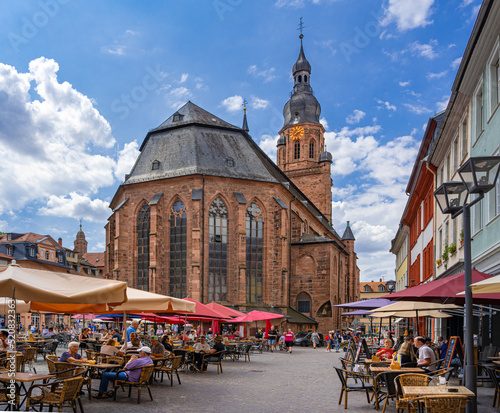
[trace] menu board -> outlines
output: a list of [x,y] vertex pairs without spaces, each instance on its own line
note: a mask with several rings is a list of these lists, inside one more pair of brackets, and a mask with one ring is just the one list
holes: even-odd
[[346,352],[346,359],[351,360],[351,359],[354,360],[355,356],[355,350],[354,352],[355,343],[354,338],[350,338],[348,344]]
[[366,340],[364,338],[359,340],[355,355],[354,362],[357,363],[361,354],[361,350],[363,349],[363,351],[366,357],[369,358],[371,357],[371,353],[368,347]]
[[464,365],[464,352],[460,336],[453,336],[449,338],[448,346],[443,366],[445,368],[451,367],[451,363],[454,358],[458,357],[460,361],[462,366]]

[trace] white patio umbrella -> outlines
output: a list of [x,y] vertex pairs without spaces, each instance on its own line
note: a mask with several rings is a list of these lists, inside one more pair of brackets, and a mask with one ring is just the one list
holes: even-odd
[[[470,285],[473,294],[480,294],[482,293],[487,294],[496,293],[500,293],[500,275],[498,275]],[[456,295],[464,295],[466,292],[462,292]]]

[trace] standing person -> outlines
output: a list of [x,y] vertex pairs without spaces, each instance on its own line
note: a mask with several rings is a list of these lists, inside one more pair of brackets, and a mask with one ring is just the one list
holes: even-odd
[[288,329],[288,332],[284,334],[285,339],[285,346],[287,347],[287,351],[290,353],[292,353],[292,349],[294,337],[294,335],[292,331],[292,329]]
[[330,340],[330,336],[332,333],[330,330],[329,333],[325,336],[325,340],[327,345],[326,352],[330,352],[331,348]]
[[336,352],[339,352],[340,349],[341,337],[339,330],[334,333],[334,337],[335,347]]
[[319,343],[319,333],[316,331],[314,331],[311,336],[313,347],[315,349],[316,349]]
[[268,332],[268,343],[270,347],[271,352],[273,352],[275,348],[277,336],[278,334],[273,324]]
[[137,320],[133,320],[130,326],[127,328],[126,333],[126,340],[124,341],[129,342],[130,340],[130,334],[132,333],[136,333],[137,335],[137,329],[139,325],[139,321]]

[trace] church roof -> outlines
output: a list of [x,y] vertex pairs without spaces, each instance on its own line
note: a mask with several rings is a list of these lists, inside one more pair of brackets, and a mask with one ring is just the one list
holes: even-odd
[[347,226],[345,230],[343,235],[342,240],[355,240],[355,238],[349,224],[349,221],[347,221]]
[[[243,130],[220,119],[190,102],[189,102],[158,127],[149,132],[141,147],[141,152],[130,174],[125,181],[125,185],[141,182],[197,174],[271,182],[280,182],[269,170],[262,157],[250,143],[251,139]],[[155,160],[158,164],[153,167]]]
[[297,60],[293,67],[292,73],[294,74],[299,71],[306,71],[310,73],[311,71],[311,66],[309,62],[308,62],[306,58],[303,50],[302,39],[301,40],[301,45],[298,59]]
[[[124,186],[137,183],[198,174],[275,183],[280,184],[298,200],[309,201],[303,206],[329,231],[340,239],[328,220],[273,161],[265,153],[246,131],[220,119],[189,101],[158,127],[148,133],[140,149],[140,154],[130,173],[125,178]],[[114,208],[115,197],[111,204]]]

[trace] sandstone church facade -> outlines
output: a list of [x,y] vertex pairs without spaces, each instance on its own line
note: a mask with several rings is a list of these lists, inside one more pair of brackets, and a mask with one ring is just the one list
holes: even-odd
[[187,296],[205,303],[213,301],[245,310],[260,309],[287,314],[287,322],[303,324],[296,329],[316,327],[321,331],[341,327],[340,311],[331,305],[359,300],[359,272],[353,234],[348,224],[341,238],[332,226],[331,155],[324,147],[324,129],[319,120],[321,108],[313,94],[310,84],[311,67],[304,54],[302,40],[299,57],[293,68],[295,86],[291,97],[284,107],[284,125],[277,143],[277,165],[269,159],[249,135],[245,116],[242,128],[231,125],[190,102],[178,110],[158,127],[147,133],[134,166],[118,189],[110,205],[113,212],[106,226],[105,275],[109,278],[123,280],[133,287],[182,298]]

